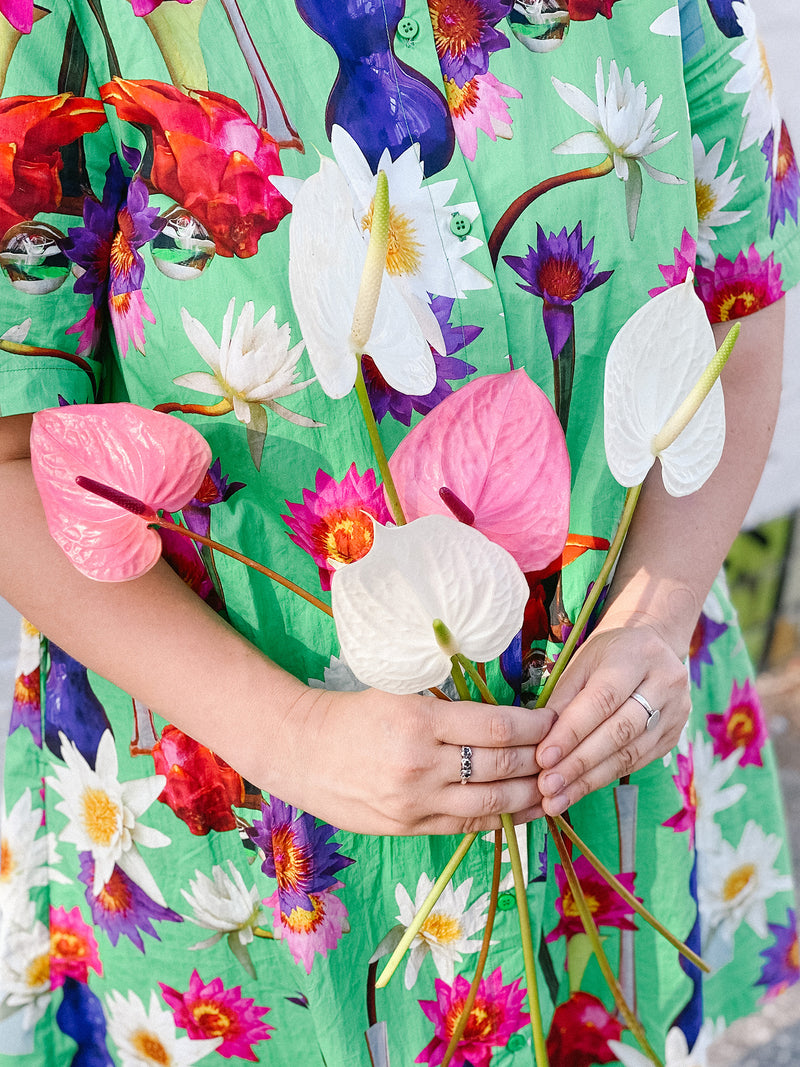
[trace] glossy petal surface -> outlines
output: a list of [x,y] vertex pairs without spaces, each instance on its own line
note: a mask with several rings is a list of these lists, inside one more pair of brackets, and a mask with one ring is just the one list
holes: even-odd
[[32,466],[51,534],[77,569],[87,576],[102,581],[121,581],[139,577],[154,565],[162,551],[158,531],[149,528],[146,519],[77,485],[76,477],[87,477],[142,501],[153,510],[178,511],[196,495],[211,461],[210,448],[199,433],[177,418],[125,403],[102,405],[79,405],[41,411],[34,416],[31,438]]
[[432,626],[434,619],[441,619],[451,632],[455,648],[473,661],[490,661],[501,653],[520,629],[528,593],[527,583],[512,556],[477,530],[442,515],[430,515],[400,527],[375,525],[375,542],[367,556],[335,572],[332,581],[332,605],[342,653],[358,679],[368,685],[395,693],[411,693],[443,683],[451,668],[450,659],[437,644]]
[[[610,470],[619,483],[629,488],[642,482],[655,459],[651,446],[654,437],[692,389],[716,351],[715,339],[702,304],[696,295],[691,280],[663,291],[634,313],[620,329],[609,349],[605,375],[605,447]],[[660,456],[665,489],[676,497],[697,491],[719,462],[725,437],[725,420],[722,388],[718,380],[688,426]]]
[[570,469],[563,431],[548,399],[522,370],[484,377],[459,389],[430,412],[401,442],[391,459],[390,466],[406,517],[411,520],[427,514],[452,514],[439,491],[444,487],[457,497],[474,516],[474,527],[512,554],[523,571],[543,569],[562,551],[568,530]]

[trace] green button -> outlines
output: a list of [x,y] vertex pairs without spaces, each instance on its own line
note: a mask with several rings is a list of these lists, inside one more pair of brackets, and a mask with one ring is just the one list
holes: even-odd
[[515,894],[511,892],[505,892],[499,895],[497,905],[499,910],[504,911],[513,910],[516,906]]
[[411,17],[405,17],[399,21],[397,29],[398,36],[407,41],[413,40],[419,34],[419,24],[417,20]]
[[515,1052],[527,1046],[527,1041],[521,1034],[517,1033],[511,1035],[507,1043],[508,1051]]
[[453,234],[463,241],[470,232],[471,228],[471,222],[465,215],[458,213],[454,213],[451,218],[450,223],[450,229]]

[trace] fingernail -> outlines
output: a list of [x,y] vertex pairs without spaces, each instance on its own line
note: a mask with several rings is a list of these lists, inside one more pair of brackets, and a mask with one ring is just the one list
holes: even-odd
[[565,794],[561,794],[556,797],[548,799],[547,804],[548,813],[553,816],[562,814],[569,806],[569,797]]
[[562,753],[560,748],[556,747],[549,747],[541,752],[537,752],[537,761],[542,768],[554,766],[561,758]]
[[540,790],[545,793],[549,794],[553,794],[557,793],[565,787],[565,779],[560,773],[549,773],[540,778]]

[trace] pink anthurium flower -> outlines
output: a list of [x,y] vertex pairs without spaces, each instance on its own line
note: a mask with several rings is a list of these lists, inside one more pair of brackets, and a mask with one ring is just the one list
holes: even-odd
[[98,405],[79,405],[45,410],[34,415],[31,437],[32,466],[51,534],[80,573],[99,581],[122,581],[139,577],[154,565],[161,554],[161,540],[157,530],[148,527],[159,509],[174,513],[190,502],[199,490],[212,459],[209,445],[194,428],[174,417],[126,403]]
[[510,552],[523,571],[542,570],[563,551],[568,530],[570,467],[563,431],[548,399],[521,369],[510,373],[483,377],[458,389],[429,413],[403,440],[390,459],[390,467],[405,515],[409,519],[436,513],[455,516]]
[[[362,683],[393,693],[408,694],[442,684],[451,670],[451,657],[458,653],[476,661],[490,661],[504,651],[521,627],[529,587],[513,556],[475,529],[444,515],[429,515],[399,527],[375,525],[373,547],[364,557],[336,571],[332,579],[332,606],[343,657]],[[437,638],[433,625],[441,620],[449,639]]]
[[612,342],[607,359],[605,375],[605,448],[611,474],[626,488],[640,484],[658,456],[661,462],[664,485],[669,494],[682,497],[699,489],[719,463],[725,438],[725,418],[722,388],[717,376],[727,356],[726,343],[715,357],[716,343],[702,303],[695,293],[691,271],[684,283],[668,288],[650,300],[627,320]]

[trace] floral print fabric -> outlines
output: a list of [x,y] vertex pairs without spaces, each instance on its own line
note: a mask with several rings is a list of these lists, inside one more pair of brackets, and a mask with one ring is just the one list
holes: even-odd
[[[363,376],[388,454],[451,393],[479,376],[523,368],[548,393],[568,440],[573,494],[565,551],[526,572],[530,593],[524,624],[490,681],[501,700],[532,702],[575,617],[615,528],[624,495],[605,467],[602,437],[603,363],[611,338],[638,306],[691,271],[712,322],[746,315],[779,298],[798,277],[798,167],[777,108],[749,2],[730,0],[387,0],[336,5],[315,0],[54,0],[48,11],[29,0],[0,1],[0,309],[0,414],[9,415],[67,404],[124,400],[186,420],[207,438],[213,459],[196,497],[176,518],[328,598],[332,571],[364,556],[387,513],[367,436],[338,355],[355,267],[312,276],[306,259],[289,265],[289,231],[302,205],[316,258],[356,264],[371,220],[376,170],[386,171],[391,206],[388,281]],[[478,840],[387,989],[373,990],[383,939],[405,924],[452,852],[452,839],[367,839],[340,831],[259,792],[211,752],[26,628],[23,639],[7,758],[0,897],[0,1064],[135,1066],[254,1062],[352,1067],[370,1062],[363,1033],[385,1031],[392,1064],[440,1063],[473,973],[486,920],[493,842]],[[682,743],[669,758],[582,802],[570,812],[577,831],[666,924],[706,956],[715,971],[703,981],[579,863],[611,959],[656,1048],[699,1053],[720,1028],[799,978],[794,906],[772,755],[739,632],[721,585],[704,604],[689,660],[695,707]],[[551,1062],[571,1067],[636,1059],[597,968],[583,953],[571,895],[540,824],[527,828],[525,856]],[[235,563],[173,534],[163,552],[189,585],[285,668],[315,687],[357,688],[326,615]],[[532,1060],[514,899],[506,862],[488,966],[452,1064],[484,1067]],[[468,505],[456,497],[444,503],[460,519]]]

